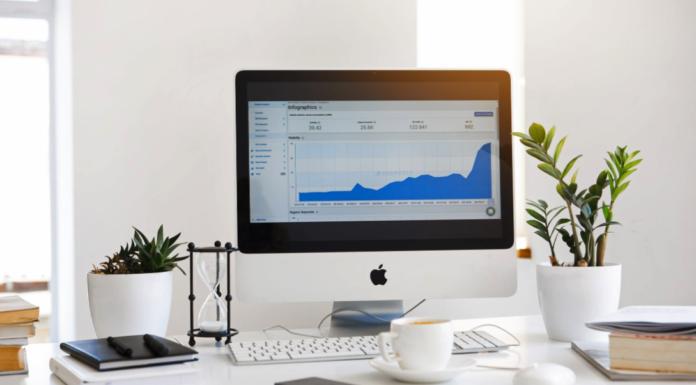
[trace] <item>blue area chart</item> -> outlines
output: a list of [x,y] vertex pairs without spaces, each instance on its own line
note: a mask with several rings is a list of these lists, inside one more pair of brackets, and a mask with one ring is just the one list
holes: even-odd
[[491,144],[487,143],[478,150],[472,169],[467,178],[460,174],[453,174],[442,177],[436,177],[429,175],[422,175],[415,178],[410,177],[402,181],[392,182],[379,189],[369,189],[357,184],[349,191],[313,192],[299,193],[299,201],[304,202],[331,201],[364,201],[417,200],[471,199],[492,199],[491,154]]

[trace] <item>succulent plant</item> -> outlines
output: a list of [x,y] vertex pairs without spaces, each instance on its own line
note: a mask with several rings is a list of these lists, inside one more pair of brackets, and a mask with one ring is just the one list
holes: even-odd
[[103,262],[99,264],[99,267],[93,265],[94,270],[92,272],[96,274],[129,274],[138,273],[140,269],[139,261],[135,257],[135,245],[131,242],[130,247],[127,243],[125,248],[121,245],[119,252],[114,253],[113,257],[106,256],[108,262]]
[[164,238],[163,233],[163,226],[160,226],[156,237],[149,241],[145,234],[136,228],[133,239],[125,247],[121,246],[119,251],[114,253],[113,257],[106,256],[107,261],[101,263],[97,266],[93,265],[92,274],[132,274],[170,271],[174,268],[179,268],[185,275],[185,272],[178,266],[177,262],[187,259],[188,256],[179,257],[179,254],[169,257],[175,249],[184,243],[176,243],[181,233],[169,238]]
[[188,256],[179,257],[178,254],[170,256],[173,251],[179,246],[186,242],[179,243],[175,243],[182,233],[180,233],[170,238],[168,237],[164,238],[163,233],[163,224],[159,229],[156,238],[152,238],[152,241],[147,241],[148,237],[134,226],[135,231],[133,240],[136,246],[136,253],[140,264],[141,272],[146,273],[169,271],[177,267],[185,276],[186,273],[178,266],[177,262],[185,260]]

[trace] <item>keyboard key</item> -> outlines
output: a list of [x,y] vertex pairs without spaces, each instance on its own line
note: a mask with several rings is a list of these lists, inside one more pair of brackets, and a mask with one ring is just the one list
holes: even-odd
[[255,357],[247,356],[235,356],[236,360],[239,362],[248,362],[257,361],[253,358]]
[[469,336],[473,339],[478,343],[482,345],[483,347],[487,348],[491,348],[496,347],[488,341],[481,337],[475,333],[473,333]]

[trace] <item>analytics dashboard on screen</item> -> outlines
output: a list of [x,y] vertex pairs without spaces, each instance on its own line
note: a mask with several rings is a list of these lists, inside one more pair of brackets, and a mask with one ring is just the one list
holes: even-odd
[[362,101],[252,101],[248,102],[249,142],[250,220],[254,223],[273,222],[418,221],[428,220],[500,219],[500,173],[498,100],[384,100]]

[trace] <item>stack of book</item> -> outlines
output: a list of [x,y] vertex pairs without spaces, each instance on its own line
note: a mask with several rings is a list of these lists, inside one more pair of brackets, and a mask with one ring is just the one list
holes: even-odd
[[696,374],[696,335],[657,335],[614,333],[610,336],[609,349],[612,369],[619,369],[673,373],[687,373]]
[[657,307],[636,306],[625,308],[587,324],[590,328],[610,332],[608,347],[605,360],[599,352],[602,348],[595,344],[573,342],[573,349],[589,360],[594,359],[599,365],[604,367],[603,373],[613,379],[611,375],[619,376],[614,379],[689,380],[696,380],[696,307]]
[[6,297],[0,297],[0,375],[5,375],[24,374],[28,373],[28,365],[24,348],[28,343],[28,338],[34,336],[36,331],[34,323],[38,321],[39,313],[39,308],[27,302],[18,296],[10,296]]

